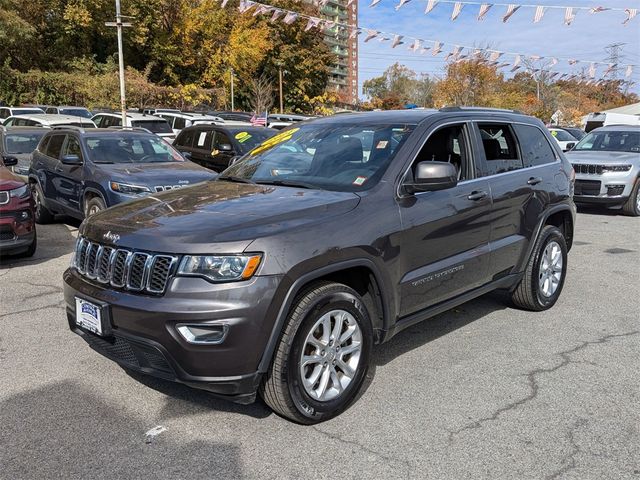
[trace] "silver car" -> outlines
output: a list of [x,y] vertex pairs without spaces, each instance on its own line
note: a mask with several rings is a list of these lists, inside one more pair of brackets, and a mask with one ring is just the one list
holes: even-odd
[[574,201],[579,204],[598,204],[609,207],[622,208],[625,213],[632,216],[640,216],[640,126],[613,125],[593,130],[586,136],[566,155],[572,164],[576,174]]

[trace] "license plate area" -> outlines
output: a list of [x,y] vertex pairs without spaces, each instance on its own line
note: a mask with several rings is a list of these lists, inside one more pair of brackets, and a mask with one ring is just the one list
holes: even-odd
[[95,301],[89,301],[79,297],[75,297],[76,309],[75,321],[76,325],[88,331],[101,336],[105,336],[111,334],[108,305],[103,303],[99,303]]

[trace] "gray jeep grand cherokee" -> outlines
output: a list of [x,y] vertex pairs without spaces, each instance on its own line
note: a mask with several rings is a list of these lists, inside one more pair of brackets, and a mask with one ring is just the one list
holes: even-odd
[[194,386],[248,404],[258,393],[276,413],[308,425],[328,419],[345,410],[361,390],[374,344],[384,342],[411,325],[495,289],[507,289],[516,305],[536,312],[552,307],[562,291],[574,229],[573,170],[540,121],[511,111],[463,108],[438,110],[376,112],[323,118],[290,128],[263,143],[213,181],[184,189],[157,194],[101,212],[82,223],[72,266],[63,275],[69,327],[97,351],[127,368]]

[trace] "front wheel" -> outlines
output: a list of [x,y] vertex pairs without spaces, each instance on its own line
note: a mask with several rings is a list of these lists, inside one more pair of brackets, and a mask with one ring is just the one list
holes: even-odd
[[522,279],[512,294],[512,300],[516,306],[533,311],[542,311],[551,308],[556,302],[560,295],[564,284],[567,268],[567,248],[565,239],[562,233],[557,227],[548,225],[543,227],[539,235]]
[[633,216],[640,216],[640,178],[635,183],[630,196],[626,202],[623,206],[623,211],[626,215]]
[[85,218],[91,217],[97,213],[106,209],[106,205],[105,205],[103,200],[99,197],[94,197],[86,202],[85,207]]
[[299,296],[290,313],[284,333],[275,353],[272,365],[261,386],[260,393],[265,402],[278,414],[302,424],[313,424],[330,419],[345,410],[357,397],[367,373],[373,341],[373,331],[368,313],[360,296],[353,289],[341,284],[329,282],[321,282],[314,285]]
[[45,206],[44,199],[44,195],[39,185],[37,184],[32,184],[32,193],[34,201],[35,220],[37,224],[48,224],[53,222],[55,218],[54,214]]

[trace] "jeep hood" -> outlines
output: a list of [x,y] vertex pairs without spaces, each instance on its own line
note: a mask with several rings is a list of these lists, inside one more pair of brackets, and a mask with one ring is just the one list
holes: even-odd
[[622,152],[600,151],[593,151],[587,150],[579,151],[575,151],[566,152],[565,154],[568,160],[573,163],[586,164],[628,164],[640,162],[640,153],[636,152]]
[[185,186],[203,181],[212,179],[216,177],[216,173],[189,161],[184,162],[132,164],[99,164],[101,173],[108,175],[111,180],[125,183],[148,186],[181,185]]
[[[116,245],[158,252],[185,253],[231,253],[244,250],[251,242],[257,238],[308,226],[347,212],[356,207],[360,197],[354,193],[306,189],[277,186],[244,184],[219,181],[212,181],[188,188],[150,195],[142,199],[121,204],[97,214],[86,221],[80,231],[89,238],[102,243],[112,243],[104,238],[108,231],[120,237]],[[227,248],[218,252],[217,248]]]

